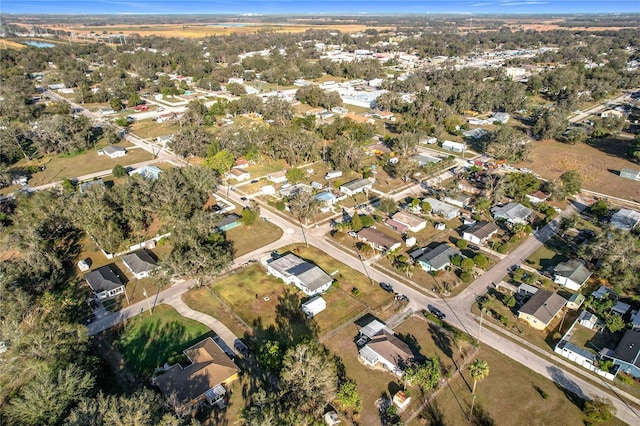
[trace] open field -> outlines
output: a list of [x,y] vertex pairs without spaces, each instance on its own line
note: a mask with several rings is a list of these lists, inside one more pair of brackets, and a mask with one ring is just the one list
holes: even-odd
[[138,316],[128,321],[118,339],[117,344],[128,366],[137,373],[142,375],[151,373],[154,368],[161,366],[174,354],[178,354],[185,349],[203,338],[210,332],[209,328],[198,322],[181,317],[172,307],[164,305],[158,305],[155,310],[153,315],[144,315]]
[[22,49],[27,47],[26,45],[9,40],[3,39],[1,43],[0,44],[0,49]]
[[[552,382],[496,351],[483,345],[477,357],[488,362],[490,372],[488,376],[477,384],[474,413],[483,419],[476,418],[475,424],[516,425],[547,425],[558,424],[574,426],[584,425],[586,419],[581,410],[583,401],[560,388]],[[467,425],[472,396],[471,389],[473,382],[466,369],[462,378],[457,376],[437,397],[422,414],[423,419],[418,418],[410,425],[417,425],[426,420],[427,424],[445,424],[450,426]],[[602,425],[620,425],[625,424],[615,419]],[[555,368],[550,374],[563,375],[560,369]]]
[[545,179],[556,179],[566,170],[577,170],[581,175],[583,182],[583,188],[617,197],[636,201],[640,200],[640,184],[631,180],[619,177],[618,173],[622,168],[639,169],[638,165],[627,160],[626,156],[633,139],[617,138],[607,138],[593,142],[571,145],[551,140],[535,142],[535,146],[529,160],[519,164],[517,166],[531,169]]
[[[283,234],[282,230],[278,227],[269,222],[258,219],[250,228],[242,225],[226,231],[226,239],[233,241],[235,250],[235,256],[238,257],[258,249],[263,246],[278,240]],[[240,210],[236,212],[240,215]]]
[[255,33],[262,31],[269,31],[279,33],[301,33],[310,29],[319,30],[336,30],[345,33],[360,32],[370,28],[374,28],[378,30],[392,29],[396,27],[373,27],[358,24],[301,25],[279,25],[248,23],[239,23],[202,24],[178,24],[124,25],[86,26],[73,26],[62,28],[61,31],[67,31],[77,34],[83,34],[87,35],[91,33],[102,34],[122,34],[126,35],[134,33],[144,36],[154,35],[159,36],[197,38],[232,34]]

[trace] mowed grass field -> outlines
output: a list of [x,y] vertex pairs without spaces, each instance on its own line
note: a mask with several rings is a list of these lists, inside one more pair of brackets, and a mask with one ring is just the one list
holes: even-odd
[[92,32],[99,34],[107,33],[112,34],[130,34],[135,33],[145,37],[150,35],[172,37],[202,38],[207,36],[250,33],[254,33],[262,31],[269,31],[281,33],[297,33],[304,32],[310,29],[335,30],[345,33],[361,32],[371,28],[379,30],[392,29],[396,27],[372,27],[364,25],[354,24],[303,25],[274,25],[258,23],[235,23],[223,23],[201,24],[165,24],[143,25],[116,25],[94,26],[77,26],[67,27],[62,30],[80,34],[88,34]]
[[[492,349],[482,345],[477,357],[486,361],[489,366],[489,375],[477,384],[474,414],[480,414],[483,421],[476,420],[475,424],[515,425],[554,425],[581,426],[585,424],[586,417],[582,413],[582,401],[557,386],[551,381]],[[463,377],[455,377],[438,395],[425,411],[409,425],[434,424],[445,424],[449,426],[461,426],[469,424],[468,417],[472,398],[471,389],[473,382],[467,369],[463,369]],[[621,421],[615,419],[606,423],[597,423],[603,425],[624,425]],[[551,374],[563,374],[559,370]],[[543,399],[543,393],[547,395],[547,399]]]
[[535,147],[528,160],[515,166],[529,168],[545,179],[556,179],[564,172],[568,170],[575,170],[580,173],[583,183],[583,188],[613,196],[637,201],[640,200],[640,185],[632,180],[622,178],[618,174],[622,168],[639,169],[638,165],[627,160],[627,154],[632,143],[632,138],[624,136],[617,136],[586,143],[579,143],[571,145],[551,140],[540,141],[533,143]]

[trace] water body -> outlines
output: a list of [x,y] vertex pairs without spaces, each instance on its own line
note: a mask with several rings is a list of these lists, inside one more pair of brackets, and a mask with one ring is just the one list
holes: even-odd
[[39,48],[51,48],[55,47],[55,44],[43,42],[35,41],[27,41],[23,43],[25,44]]

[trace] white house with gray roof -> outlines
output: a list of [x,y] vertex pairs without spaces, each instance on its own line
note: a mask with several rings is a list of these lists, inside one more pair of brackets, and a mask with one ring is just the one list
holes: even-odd
[[450,220],[458,216],[460,212],[460,209],[456,207],[436,199],[428,197],[422,200],[424,202],[428,202],[431,207],[431,212],[425,212],[439,215],[448,220]]
[[416,260],[423,270],[428,271],[438,271],[443,269],[451,263],[451,258],[456,255],[461,255],[460,251],[453,247],[446,244],[440,244],[440,245],[431,250],[425,251],[423,254],[416,258]]
[[125,288],[118,276],[114,273],[112,269],[107,265],[87,273],[84,277],[87,282],[98,299],[102,300],[112,298],[125,292]]
[[289,253],[279,258],[266,263],[268,273],[283,280],[287,284],[293,284],[301,290],[305,295],[312,296],[328,291],[334,279],[326,273],[319,267],[308,262],[298,257],[291,253]]
[[111,158],[114,159],[112,158],[124,157],[127,153],[126,149],[122,147],[111,145],[105,147],[101,150],[98,150],[98,155],[106,155]]
[[578,291],[593,273],[585,266],[583,262],[578,259],[573,259],[566,262],[559,263],[554,270],[554,282],[573,291]]
[[349,182],[341,186],[340,187],[340,191],[348,196],[352,196],[358,193],[368,191],[372,189],[373,185],[373,181],[363,178],[361,179],[357,179]]
[[636,211],[629,209],[623,208],[616,212],[611,218],[611,224],[615,227],[622,230],[629,231],[636,227],[640,222],[640,213]]
[[155,270],[158,266],[156,260],[144,249],[142,249],[122,256],[122,261],[129,271],[133,274],[136,279],[141,279],[149,276],[153,270]]
[[494,219],[503,219],[513,224],[527,224],[529,219],[533,213],[532,210],[518,203],[509,203],[505,205],[498,207],[494,207],[491,209]]

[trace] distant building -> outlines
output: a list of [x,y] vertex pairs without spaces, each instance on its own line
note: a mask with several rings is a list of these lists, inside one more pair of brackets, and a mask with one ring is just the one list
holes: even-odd
[[241,168],[234,167],[229,170],[230,171],[225,173],[225,174],[228,178],[233,179],[237,181],[244,181],[249,179],[251,174],[247,171]]
[[271,173],[267,175],[267,179],[272,182],[278,184],[287,182],[286,171],[287,170],[283,170],[277,172]]
[[466,144],[447,140],[442,143],[442,148],[446,150],[458,153],[462,153],[467,150],[466,149]]
[[340,191],[348,196],[352,196],[356,194],[361,192],[365,192],[371,190],[373,186],[373,182],[369,179],[361,178],[363,179],[357,179],[349,182],[341,186],[340,187]]

